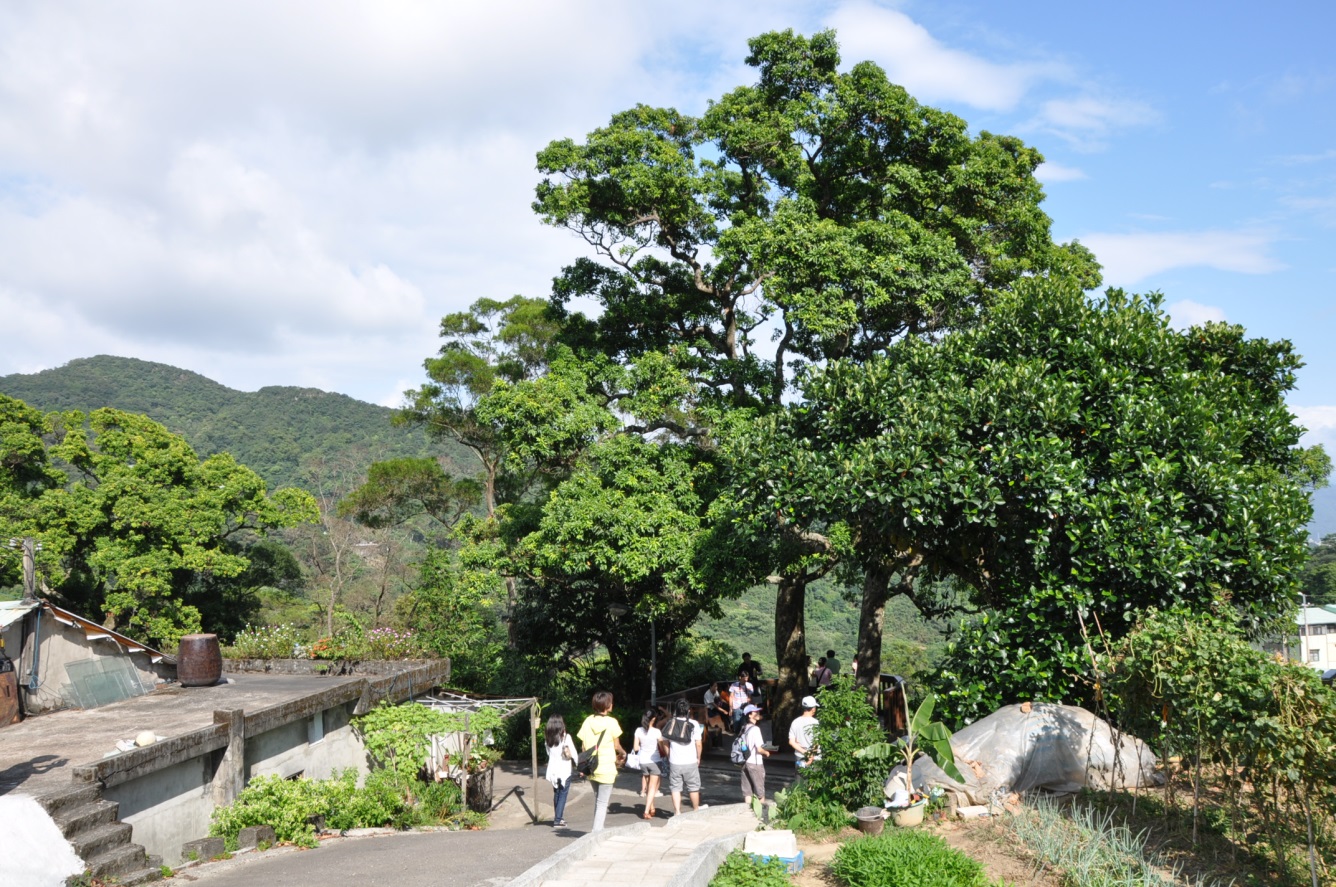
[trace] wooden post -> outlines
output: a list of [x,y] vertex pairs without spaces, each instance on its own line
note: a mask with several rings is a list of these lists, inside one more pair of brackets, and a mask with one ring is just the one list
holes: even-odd
[[538,763],[536,739],[539,717],[536,698],[530,705],[530,713],[529,717],[531,728],[531,774],[533,782],[533,819],[536,825],[540,820],[540,797],[538,785],[537,768]]

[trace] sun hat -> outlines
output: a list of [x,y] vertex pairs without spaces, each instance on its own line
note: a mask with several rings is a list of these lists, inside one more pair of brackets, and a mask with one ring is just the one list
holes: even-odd
[[807,695],[801,701],[801,709],[814,709],[819,707],[819,704],[813,696]]

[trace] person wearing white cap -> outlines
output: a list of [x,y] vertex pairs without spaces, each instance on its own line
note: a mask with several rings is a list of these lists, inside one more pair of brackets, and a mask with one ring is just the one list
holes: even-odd
[[743,728],[743,736],[748,749],[748,756],[742,768],[741,777],[741,784],[744,801],[749,803],[753,796],[765,802],[765,778],[764,757],[770,756],[770,751],[765,748],[763,735],[759,725],[761,718],[761,709],[754,705],[748,705],[742,710],[745,721]]
[[789,743],[795,754],[795,769],[802,770],[820,757],[819,752],[815,745],[815,729],[819,722],[814,713],[820,704],[810,695],[801,699],[802,715],[792,722],[789,732]]

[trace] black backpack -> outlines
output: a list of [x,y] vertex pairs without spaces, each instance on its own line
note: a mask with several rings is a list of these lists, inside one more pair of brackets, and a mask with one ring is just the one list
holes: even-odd
[[686,717],[675,717],[666,724],[662,731],[662,735],[672,742],[683,744],[691,744],[694,731],[694,723]]

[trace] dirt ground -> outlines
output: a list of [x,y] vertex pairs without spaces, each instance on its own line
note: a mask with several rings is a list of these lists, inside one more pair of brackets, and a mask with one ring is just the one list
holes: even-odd
[[[1050,869],[1037,872],[1034,861],[1023,855],[998,822],[990,819],[973,819],[920,826],[942,836],[948,844],[982,863],[989,878],[999,882],[1012,884],[1018,887],[1061,887],[1060,878]],[[794,887],[843,887],[829,870],[828,865],[843,841],[856,839],[861,834],[850,828],[838,835],[825,840],[815,841],[798,836],[798,846],[804,853],[805,869],[793,878]]]

